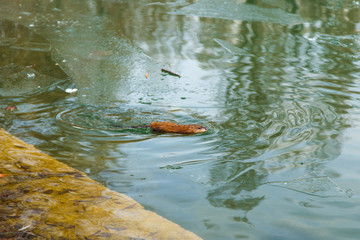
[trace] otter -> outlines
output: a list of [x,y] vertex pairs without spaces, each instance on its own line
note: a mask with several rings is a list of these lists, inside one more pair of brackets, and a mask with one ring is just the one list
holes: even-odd
[[166,121],[164,122],[153,122],[149,125],[152,130],[157,131],[164,132],[175,133],[188,134],[199,133],[207,131],[207,128],[203,126],[197,124],[193,124],[183,125],[177,124],[170,122]]
[[112,126],[124,128],[150,128],[154,131],[171,133],[188,134],[192,134],[199,133],[207,131],[207,128],[203,126],[196,124],[194,124],[182,125],[166,121],[162,122],[153,122],[149,125],[139,126],[126,126],[112,125]]

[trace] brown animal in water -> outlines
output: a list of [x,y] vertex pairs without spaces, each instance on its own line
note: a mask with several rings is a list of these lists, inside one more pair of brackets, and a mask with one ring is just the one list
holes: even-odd
[[207,131],[207,128],[203,126],[196,124],[183,125],[177,124],[170,122],[164,121],[166,122],[153,122],[149,125],[152,130],[157,131],[164,132],[175,133],[188,134],[199,133]]
[[207,131],[207,128],[203,126],[196,124],[181,125],[166,121],[162,122],[153,122],[149,125],[139,126],[126,126],[112,125],[112,126],[124,128],[147,128],[149,127],[154,131],[164,132],[171,133],[190,134],[199,133]]

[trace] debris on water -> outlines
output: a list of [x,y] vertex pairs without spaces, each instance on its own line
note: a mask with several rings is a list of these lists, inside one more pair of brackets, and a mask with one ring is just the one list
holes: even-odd
[[170,75],[175,76],[180,78],[182,77],[178,74],[166,69],[162,68],[161,71]]
[[351,198],[353,194],[353,190],[349,189],[345,190],[335,183],[335,181],[329,177],[320,173],[316,171],[313,171],[310,173],[292,180],[284,181],[275,181],[266,183],[274,186],[281,187],[300,192],[316,196],[323,197],[346,197]]
[[237,47],[226,41],[220,39],[214,38],[215,43],[216,42],[226,50],[230,53],[236,55],[251,55],[246,51],[242,49]]
[[64,91],[68,93],[73,93],[78,91],[78,89],[74,88],[68,88]]
[[11,105],[4,108],[6,109],[4,110],[9,111],[14,111],[19,109],[15,106]]
[[35,77],[35,73],[27,73],[27,77],[30,78],[34,78]]
[[23,231],[32,226],[30,225],[32,224],[25,226],[19,229],[18,231]]
[[49,43],[43,43],[29,42],[25,42],[27,43],[18,44],[11,46],[12,49],[16,49],[29,51],[38,52],[47,52],[51,51],[51,44]]

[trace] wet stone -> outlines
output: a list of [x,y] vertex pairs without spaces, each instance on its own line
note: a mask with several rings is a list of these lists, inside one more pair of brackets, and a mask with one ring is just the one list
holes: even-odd
[[5,176],[0,179],[0,238],[9,239],[146,239],[201,239],[192,233],[150,211],[145,210],[139,203],[128,197],[110,190],[89,178],[85,174],[57,161],[53,158],[42,153],[34,147],[23,142],[4,131],[0,128],[0,158],[2,162],[0,170]]

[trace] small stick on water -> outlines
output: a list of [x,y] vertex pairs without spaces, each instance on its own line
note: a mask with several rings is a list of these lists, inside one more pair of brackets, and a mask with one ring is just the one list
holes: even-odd
[[105,108],[106,109],[110,108],[117,105],[118,104],[113,104]]
[[173,76],[175,76],[180,78],[182,77],[178,74],[166,69],[162,68],[161,71]]

